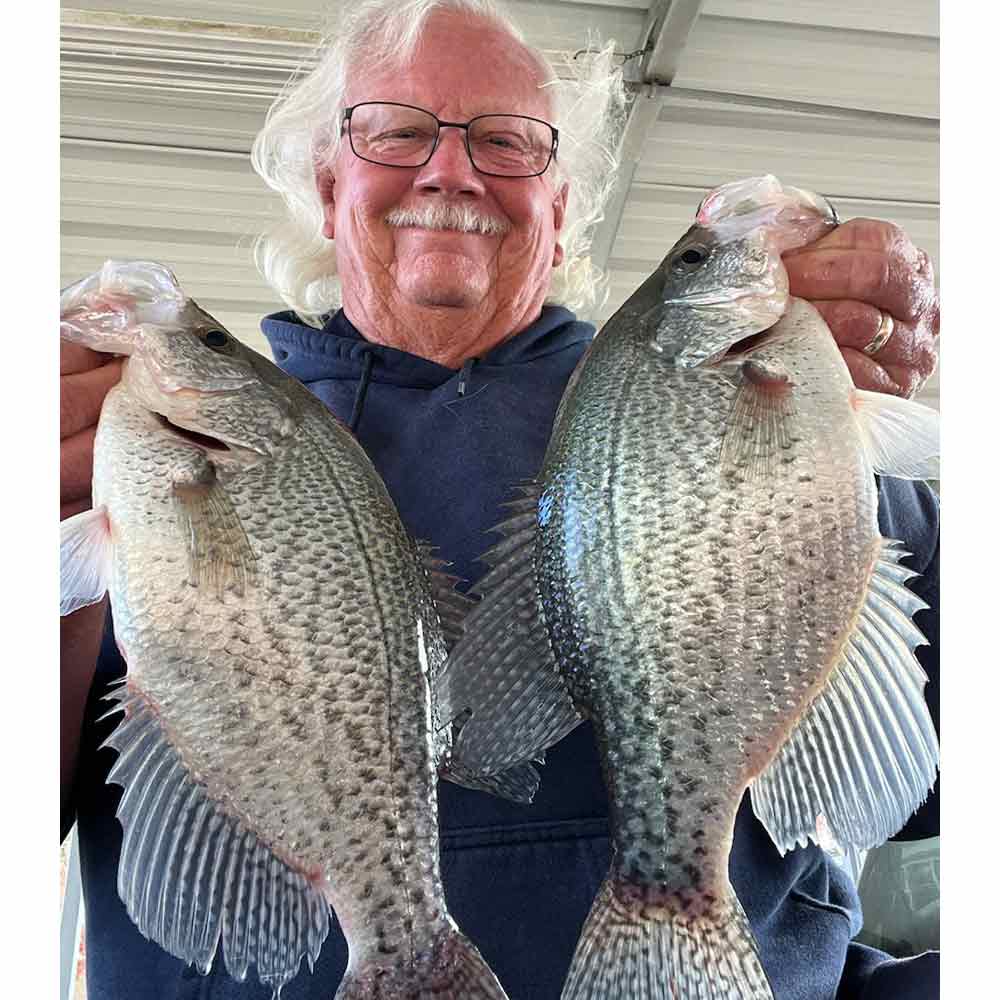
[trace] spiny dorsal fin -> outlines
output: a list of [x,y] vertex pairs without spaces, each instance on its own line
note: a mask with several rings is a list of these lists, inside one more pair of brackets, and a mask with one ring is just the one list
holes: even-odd
[[540,490],[538,485],[522,486],[526,497],[513,502],[514,515],[494,529],[504,537],[481,558],[492,566],[477,587],[485,597],[468,615],[462,640],[453,649],[435,687],[442,720],[451,720],[470,712],[456,739],[453,756],[462,769],[480,775],[492,775],[537,757],[538,753],[559,740],[582,721],[559,671],[537,599],[533,560],[536,531],[535,511]]
[[452,564],[437,557],[437,548],[423,540],[416,542],[421,561],[427,573],[433,600],[441,623],[446,645],[451,650],[461,637],[463,623],[476,602],[456,589],[462,578],[444,570]]
[[886,540],[876,560],[869,588],[857,621],[828,680],[773,761],[751,786],[753,808],[782,853],[817,839],[816,818],[823,816],[834,839],[841,845],[864,849],[879,845],[897,832],[933,788],[938,762],[938,741],[922,691],[927,679],[912,651],[926,641],[909,617],[926,605],[902,584],[913,573],[898,564],[905,553]]

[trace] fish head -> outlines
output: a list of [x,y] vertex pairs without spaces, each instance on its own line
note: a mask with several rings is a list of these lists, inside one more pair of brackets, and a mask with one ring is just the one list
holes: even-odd
[[173,274],[164,266],[149,262],[108,262],[100,272],[63,291],[61,299],[61,336],[95,350],[126,356],[120,386],[136,403],[158,417],[164,432],[208,451],[216,463],[251,464],[272,454],[289,439],[298,423],[294,394],[287,392],[287,377],[275,366],[230,334],[221,324],[182,293]]
[[685,369],[711,363],[721,357],[738,342],[774,326],[785,312],[788,300],[788,277],[780,256],[788,250],[809,244],[837,225],[836,211],[826,199],[805,190],[781,185],[775,177],[767,176],[730,183],[714,190],[701,203],[695,221],[620,313],[629,318],[649,341],[650,346],[675,367]]

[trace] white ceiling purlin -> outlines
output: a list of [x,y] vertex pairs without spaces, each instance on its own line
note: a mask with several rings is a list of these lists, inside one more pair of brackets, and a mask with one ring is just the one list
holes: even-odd
[[616,238],[630,188],[646,139],[658,117],[662,101],[661,87],[669,86],[676,72],[682,50],[703,4],[703,0],[658,0],[649,10],[640,45],[643,53],[634,64],[627,62],[624,69],[626,82],[631,85],[634,94],[619,146],[619,166],[616,183],[602,220],[595,231],[591,254],[594,264],[603,271],[606,267]]

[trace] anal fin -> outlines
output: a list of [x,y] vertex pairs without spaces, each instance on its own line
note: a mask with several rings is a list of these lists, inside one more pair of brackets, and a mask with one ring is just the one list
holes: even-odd
[[752,807],[782,853],[811,840],[820,841],[816,831],[817,819],[822,816],[834,840],[846,849],[870,850],[898,832],[934,786],[939,756],[938,741],[922,691],[927,679],[912,652],[924,639],[909,617],[924,605],[901,581],[913,573],[898,565],[903,553],[894,542],[883,540],[863,606],[823,690],[817,695],[773,761],[751,786]]
[[176,749],[169,743],[151,704],[132,684],[125,684],[111,695],[126,715],[106,742],[120,753],[107,778],[125,789],[117,812],[124,832],[118,875],[119,894],[140,932],[175,956],[208,973],[221,941],[227,969],[236,980],[243,980],[251,964],[256,965],[259,979],[277,992],[296,975],[304,955],[312,967],[329,930],[329,903],[314,883],[279,858],[243,822],[228,813],[189,772]]
[[511,801],[529,805],[533,800],[540,782],[540,776],[534,765],[530,762],[521,763],[493,774],[486,775],[469,772],[459,764],[453,762],[442,772],[441,777],[463,787],[486,792]]

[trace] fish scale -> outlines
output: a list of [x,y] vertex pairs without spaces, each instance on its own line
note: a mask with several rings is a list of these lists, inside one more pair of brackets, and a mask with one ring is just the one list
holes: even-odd
[[172,275],[158,264],[110,264],[63,296],[63,334],[94,348],[127,354],[121,380],[105,398],[95,443],[94,510],[63,523],[63,612],[111,593],[117,639],[129,668],[125,683],[113,696],[126,717],[107,741],[120,752],[109,778],[126,788],[119,813],[124,829],[118,889],[140,931],[206,973],[220,945],[230,974],[242,980],[251,968],[277,991],[297,973],[303,954],[312,965],[327,933],[332,905],[349,943],[350,963],[337,1000],[383,996],[506,999],[502,987],[448,914],[440,873],[436,781],[451,734],[434,723],[429,684],[447,654],[443,630],[433,602],[433,573],[406,532],[379,476],[351,433],[305,388],[233,338],[181,293]]

